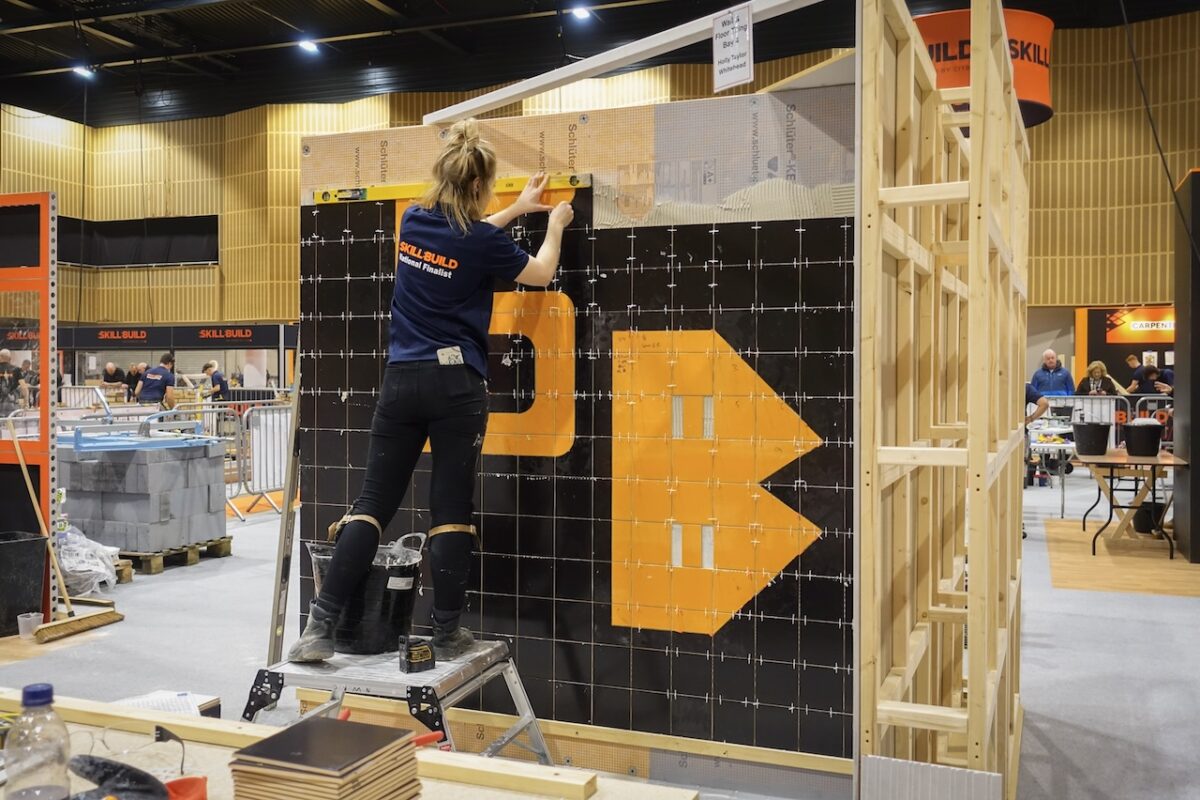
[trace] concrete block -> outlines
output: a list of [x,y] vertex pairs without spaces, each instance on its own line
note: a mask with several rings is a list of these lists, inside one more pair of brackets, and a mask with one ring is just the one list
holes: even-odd
[[63,511],[68,517],[92,520],[104,519],[103,502],[103,493],[82,490],[76,491],[68,490],[66,501],[63,507]]
[[205,446],[205,454],[207,458],[218,457],[225,458],[226,446],[224,442],[220,442]]
[[224,469],[223,458],[214,457],[210,458],[205,457],[192,460],[188,462],[188,470],[187,485],[192,487],[199,486],[206,486],[224,481]]
[[225,537],[227,518],[223,511],[216,513],[208,513],[198,514],[190,518],[189,523],[191,527],[190,534],[191,543],[203,542]]
[[151,465],[139,464],[129,465],[124,484],[118,491],[144,494],[166,492],[186,486],[187,476],[186,462],[173,462],[169,461]]
[[66,446],[60,444],[57,448],[56,455],[60,463],[74,463],[77,459],[77,455],[74,446]]
[[225,504],[226,500],[226,488],[224,484],[213,484],[208,487],[208,501],[206,507],[206,511],[210,513],[220,512],[224,515]]

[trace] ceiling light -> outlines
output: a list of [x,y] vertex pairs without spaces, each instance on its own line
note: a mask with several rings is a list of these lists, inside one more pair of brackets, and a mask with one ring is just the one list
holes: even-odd
[[318,48],[317,44],[310,40],[301,40],[296,44],[303,50],[310,53],[314,53],[318,52]]
[[588,8],[581,6],[571,8],[571,12],[576,19],[584,20],[589,18],[591,14]]
[[87,67],[79,66],[73,67],[73,72],[83,77],[91,79],[95,77],[95,71]]

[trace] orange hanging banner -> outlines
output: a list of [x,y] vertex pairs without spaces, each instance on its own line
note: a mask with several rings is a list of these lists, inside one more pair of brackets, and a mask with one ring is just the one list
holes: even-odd
[[1173,344],[1175,340],[1175,310],[1173,306],[1160,306],[1158,307],[1124,308],[1113,310],[1106,319],[1106,343],[1148,344]]
[[[1051,41],[1055,23],[1049,18],[1033,12],[1008,9],[1004,11],[1010,54],[1013,64],[1014,84],[1026,127],[1032,127],[1047,121],[1053,114],[1050,86]],[[965,9],[923,15],[915,18],[937,72],[938,87],[943,89],[967,86],[970,81],[970,11]]]

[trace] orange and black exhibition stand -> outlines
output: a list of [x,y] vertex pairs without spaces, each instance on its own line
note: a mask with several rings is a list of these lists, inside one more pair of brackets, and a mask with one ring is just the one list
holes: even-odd
[[[55,448],[55,413],[57,374],[57,202],[54,193],[0,194],[0,328],[19,330],[23,335],[32,373],[40,377],[30,391],[13,395],[20,406],[27,399],[29,408],[5,409],[5,416],[17,420],[22,454],[29,468],[44,520],[54,520]],[[39,523],[31,503],[17,452],[7,430],[7,420],[0,420],[0,481],[0,503],[4,530],[39,532]],[[50,622],[50,583],[48,562],[43,568],[43,611]],[[23,359],[13,359],[18,367]]]

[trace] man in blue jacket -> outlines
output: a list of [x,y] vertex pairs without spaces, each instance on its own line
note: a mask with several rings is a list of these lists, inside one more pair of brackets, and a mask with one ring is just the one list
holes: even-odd
[[1047,349],[1043,354],[1043,363],[1035,372],[1030,381],[1032,387],[1043,395],[1052,396],[1066,396],[1073,395],[1075,390],[1075,384],[1069,370],[1062,366],[1058,359],[1057,355],[1053,349]]

